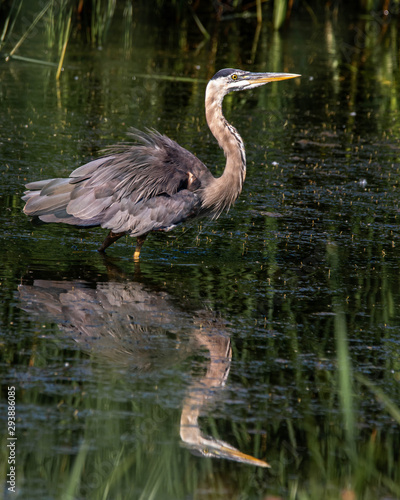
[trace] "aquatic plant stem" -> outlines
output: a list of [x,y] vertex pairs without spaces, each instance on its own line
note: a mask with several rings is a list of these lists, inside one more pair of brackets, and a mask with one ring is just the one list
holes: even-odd
[[69,18],[68,19],[68,23],[66,29],[64,43],[62,49],[61,56],[59,62],[57,71],[56,76],[56,80],[59,80],[60,74],[62,70],[62,67],[63,63],[70,34],[71,20],[72,13],[70,12]]
[[59,64],[48,61],[37,59],[35,59],[28,57],[16,55],[14,55],[13,54],[12,59],[31,63],[36,64],[44,65],[45,66],[58,67],[58,65]]
[[262,22],[262,15],[261,0],[256,0],[256,5],[257,19],[257,23],[259,26]]
[[10,21],[12,17],[12,12],[14,8],[14,1],[13,3],[9,13],[6,19],[0,39],[0,51],[5,39],[7,34],[8,37],[12,33],[15,22],[18,16],[22,6],[22,0],[21,0],[17,9],[17,11],[12,21],[10,27]]
[[192,7],[190,9],[194,20],[197,26],[204,37],[205,39],[209,39],[210,37],[210,35],[197,15]]
[[391,398],[388,397],[380,387],[369,380],[361,374],[355,374],[358,381],[367,387],[382,404],[395,421],[400,425],[400,408],[393,402]]
[[32,31],[36,25],[46,12],[50,6],[52,2],[50,0],[36,17],[32,23],[14,47],[9,54],[9,57],[12,57],[16,51],[26,39]]
[[347,443],[352,452],[354,449],[355,427],[353,401],[353,394],[352,373],[347,333],[347,329],[344,311],[337,307],[334,324],[337,352],[339,379],[339,394],[345,427],[345,432],[347,436]]

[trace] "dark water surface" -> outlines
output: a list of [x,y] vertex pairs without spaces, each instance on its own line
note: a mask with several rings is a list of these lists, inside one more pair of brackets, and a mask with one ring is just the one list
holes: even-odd
[[[399,87],[397,29],[391,23],[384,33],[373,15],[343,21],[328,13],[318,25],[297,17],[282,33],[274,33],[265,22],[257,41],[254,19],[233,19],[210,25],[211,39],[204,41],[191,17],[174,30],[142,17],[127,31],[120,11],[101,49],[71,36],[62,77],[56,83],[55,68],[18,60],[0,61],[0,222],[1,230],[0,293],[1,300],[0,365],[1,386],[0,473],[4,485],[0,498],[43,499],[269,499],[400,499],[400,338]],[[219,175],[225,161],[204,121],[205,82],[221,67],[301,73],[301,78],[226,97],[225,115],[239,130],[247,147],[248,171],[243,193],[233,209],[216,221],[149,237],[143,249],[140,266],[132,263],[133,239],[123,238],[103,257],[96,252],[106,232],[100,229],[79,230],[62,226],[34,226],[22,212],[24,182],[64,175],[94,157],[100,149],[123,139],[129,127],[155,127],[195,153]],[[8,491],[7,400],[9,386],[16,387],[16,497]],[[221,440],[246,454],[268,462],[270,469],[233,460],[229,452],[220,458],[202,456],[212,453],[212,442],[190,443],[184,430]],[[42,60],[54,61],[41,27],[19,48],[18,54]]]

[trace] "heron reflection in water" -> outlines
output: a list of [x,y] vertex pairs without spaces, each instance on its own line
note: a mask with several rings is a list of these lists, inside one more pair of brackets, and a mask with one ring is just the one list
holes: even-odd
[[183,444],[199,455],[226,459],[262,467],[270,467],[266,462],[243,453],[226,442],[204,435],[200,428],[199,417],[204,414],[223,386],[229,373],[231,361],[231,347],[229,333],[224,323],[209,311],[199,311],[193,314],[179,310],[166,292],[149,290],[143,283],[129,281],[120,282],[112,281],[93,284],[82,281],[69,282],[65,281],[35,280],[33,285],[19,285],[20,307],[32,315],[47,316],[49,320],[57,322],[64,334],[80,344],[83,350],[119,365],[129,366],[141,371],[160,370],[204,349],[209,352],[206,374],[192,383],[183,402],[180,420],[180,436]]
[[148,234],[153,231],[169,231],[181,223],[205,216],[215,219],[224,211],[229,209],[241,193],[246,173],[246,158],[244,144],[237,130],[227,122],[222,112],[222,100],[229,92],[251,89],[273,82],[297,77],[301,75],[285,73],[256,73],[233,69],[222,69],[216,73],[206,86],[205,107],[207,124],[226,156],[226,164],[223,174],[217,179],[198,158],[169,138],[154,131],[146,133],[135,131],[131,133],[136,143],[129,145],[121,145],[110,148],[106,156],[90,162],[73,171],[68,178],[48,179],[29,183],[23,198],[26,202],[23,212],[48,223],[64,223],[80,227],[100,226],[110,230],[100,249],[101,253],[122,236],[127,234],[138,239],[133,259],[139,260],[141,248]]

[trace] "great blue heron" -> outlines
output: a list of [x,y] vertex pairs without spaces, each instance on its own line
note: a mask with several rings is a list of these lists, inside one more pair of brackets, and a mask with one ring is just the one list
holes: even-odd
[[225,210],[229,209],[241,192],[246,172],[246,159],[243,141],[235,128],[227,122],[222,112],[223,97],[230,92],[254,88],[271,82],[294,78],[301,75],[284,73],[256,73],[233,69],[222,69],[213,76],[206,87],[205,104],[207,124],[226,156],[226,165],[222,176],[215,178],[208,169],[198,158],[169,138],[154,131],[146,133],[134,131],[135,144],[111,147],[107,155],[82,166],[73,171],[68,178],[56,178],[29,183],[23,197],[26,202],[24,212],[45,222],[58,222],[83,227],[99,226],[111,230],[98,251],[104,252],[108,246],[126,234],[137,237],[137,244],[133,258],[138,261],[142,245],[150,231],[169,231],[181,223],[198,217],[209,216],[216,218]]

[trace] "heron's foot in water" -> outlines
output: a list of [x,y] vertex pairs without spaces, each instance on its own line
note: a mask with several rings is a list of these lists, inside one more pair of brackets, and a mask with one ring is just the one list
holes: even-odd
[[134,261],[139,261],[141,249],[146,239],[147,235],[148,234],[143,234],[145,235],[139,236],[137,238],[137,242],[135,250],[133,257]]
[[107,248],[121,237],[126,234],[125,232],[121,233],[113,233],[111,230],[99,249],[98,250],[99,252],[104,253]]

